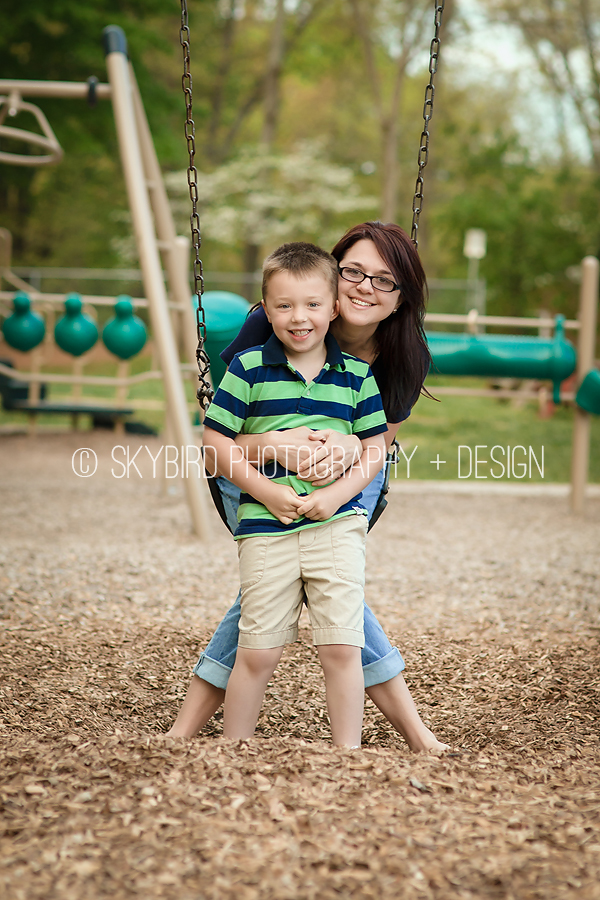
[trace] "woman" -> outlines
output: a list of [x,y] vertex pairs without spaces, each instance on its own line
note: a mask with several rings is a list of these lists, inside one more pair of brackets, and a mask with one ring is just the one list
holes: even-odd
[[[430,359],[423,331],[426,279],[416,250],[405,232],[396,225],[368,222],[351,228],[331,251],[339,266],[339,315],[332,323],[330,329],[343,350],[368,362],[378,383],[389,426],[386,438],[389,449],[401,422],[407,418],[422,389]],[[392,647],[372,612],[365,603],[365,646],[362,657],[366,693],[414,751],[442,752],[448,746],[438,741],[421,720],[402,674],[404,663],[398,649]],[[271,459],[280,452],[289,469],[295,453],[298,473],[314,483],[325,483],[341,475],[352,462],[358,441],[356,437],[299,428],[259,435],[239,435],[237,439],[251,461]],[[196,734],[223,703],[227,681],[235,660],[240,609],[239,598],[223,619],[197,665],[182,708],[168,735],[190,737]],[[241,350],[264,343],[272,332],[262,308],[250,314],[238,337],[222,356],[227,363]],[[218,479],[226,510],[235,528],[235,513],[240,491],[224,479]],[[363,494],[363,501],[371,513],[379,495],[383,477],[382,472]],[[306,445],[314,442],[315,452],[307,454]]]

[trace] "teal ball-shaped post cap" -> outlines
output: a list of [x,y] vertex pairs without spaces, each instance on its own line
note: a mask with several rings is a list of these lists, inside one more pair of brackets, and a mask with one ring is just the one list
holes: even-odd
[[103,342],[109,351],[125,361],[140,352],[146,343],[147,335],[146,328],[142,320],[133,313],[133,306],[130,296],[120,294],[114,307],[115,317],[108,322],[104,328],[102,335]]
[[2,331],[6,342],[13,348],[22,352],[27,352],[33,349],[41,343],[45,334],[45,322],[41,315],[31,310],[31,304],[29,296],[24,292],[18,292],[13,299],[13,306],[14,312],[3,322]]
[[65,305],[65,314],[56,324],[54,334],[56,344],[64,351],[75,357],[81,356],[93,347],[98,338],[98,329],[93,319],[82,311],[83,304],[80,294],[72,293],[66,296]]
[[577,392],[575,401],[579,407],[588,412],[596,415],[600,415],[600,370],[594,369],[588,372],[584,378]]
[[[216,390],[225,373],[227,367],[218,355],[234,340],[246,318],[251,307],[247,300],[239,295],[226,291],[207,291],[202,296],[202,302],[205,313],[206,331],[206,337],[205,348],[210,359],[211,379]],[[191,297],[195,308],[197,307],[197,296]]]

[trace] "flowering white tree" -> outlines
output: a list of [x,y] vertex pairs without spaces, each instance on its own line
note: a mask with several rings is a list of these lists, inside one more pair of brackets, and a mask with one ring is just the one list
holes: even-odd
[[[198,196],[203,234],[215,241],[243,248],[245,271],[252,272],[259,266],[261,250],[271,248],[287,240],[309,239],[327,247],[332,246],[341,234],[340,217],[349,213],[372,214],[377,206],[377,199],[362,194],[352,169],[332,163],[325,156],[317,142],[303,142],[288,154],[265,151],[261,145],[246,148],[234,159],[208,174],[198,173]],[[180,220],[182,231],[188,227],[189,207],[187,179],[185,171],[166,175],[174,215]]]
[[[337,215],[374,209],[377,202],[375,198],[362,195],[351,168],[337,165],[327,160],[316,142],[303,142],[291,154],[265,153],[260,146],[245,149],[233,160],[208,174],[198,173],[198,191],[203,231],[213,240],[228,244],[254,243],[261,246],[279,243],[287,239],[310,237],[326,245],[335,242],[339,234],[332,221]],[[189,207],[186,171],[166,175],[167,188],[171,192],[174,215],[188,219]]]

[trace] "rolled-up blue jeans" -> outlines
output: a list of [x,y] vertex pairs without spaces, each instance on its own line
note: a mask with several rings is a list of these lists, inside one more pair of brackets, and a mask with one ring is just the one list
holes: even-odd
[[[200,678],[219,688],[225,689],[235,662],[238,643],[241,590],[232,607],[228,610],[193,670]],[[364,607],[364,631],[365,645],[361,652],[365,688],[390,680],[404,670],[405,664],[399,650],[391,645],[376,617],[365,602]],[[237,526],[237,511],[239,504],[240,490],[225,478],[219,477],[217,481],[230,527],[233,533]],[[361,502],[371,516],[380,494],[384,475],[383,468],[363,492]]]

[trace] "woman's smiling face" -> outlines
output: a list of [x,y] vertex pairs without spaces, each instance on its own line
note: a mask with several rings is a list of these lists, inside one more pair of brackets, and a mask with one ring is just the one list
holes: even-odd
[[[391,315],[400,305],[400,291],[386,292],[374,289],[370,280],[366,278],[360,283],[349,282],[340,277],[338,283],[339,315],[346,323],[354,325],[369,325],[376,324]],[[397,280],[396,273],[392,272],[379,253],[374,242],[368,239],[361,239],[351,246],[339,263],[340,268],[351,267],[371,276],[385,276],[393,281]]]

